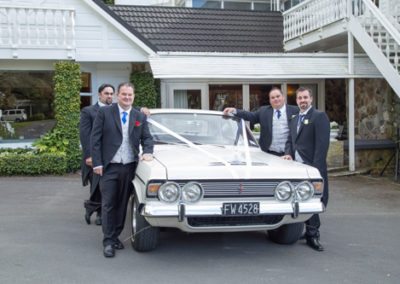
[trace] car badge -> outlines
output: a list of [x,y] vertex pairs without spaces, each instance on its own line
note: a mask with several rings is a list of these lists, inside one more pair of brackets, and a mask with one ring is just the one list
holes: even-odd
[[239,184],[239,194],[243,194],[242,193],[244,189],[242,182]]

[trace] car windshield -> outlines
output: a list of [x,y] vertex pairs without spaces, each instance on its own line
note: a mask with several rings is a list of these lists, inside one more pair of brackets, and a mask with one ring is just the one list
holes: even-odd
[[[242,125],[244,125],[239,119],[233,117],[229,117],[216,114],[188,113],[156,113],[151,115],[151,119],[165,127],[167,129],[164,129],[150,123],[149,127],[155,142],[160,144],[164,143],[175,144],[185,143],[184,139],[180,139],[180,136],[198,145],[210,144],[215,145],[245,145]],[[258,147],[256,141],[248,128],[245,125],[245,128],[247,139],[247,144],[250,146]],[[169,132],[168,130],[172,131],[173,133]]]

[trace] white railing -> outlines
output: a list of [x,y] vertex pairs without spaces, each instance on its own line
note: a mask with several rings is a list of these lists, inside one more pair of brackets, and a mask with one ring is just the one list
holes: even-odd
[[358,0],[354,2],[353,10],[353,14],[358,20],[364,30],[373,40],[377,46],[381,50],[383,54],[397,71],[400,71],[400,33],[383,13],[369,0]]
[[309,0],[301,3],[288,10],[283,13],[284,29],[284,42],[300,36],[306,33],[323,27],[327,25],[343,19],[347,17],[347,0]]
[[0,5],[0,48],[4,47],[19,48],[54,48],[71,49],[75,47],[75,11],[72,9],[48,8],[38,7],[20,7]]

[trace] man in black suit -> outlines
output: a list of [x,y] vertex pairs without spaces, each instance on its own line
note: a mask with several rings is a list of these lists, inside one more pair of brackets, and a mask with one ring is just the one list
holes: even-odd
[[146,115],[132,108],[134,97],[134,86],[130,83],[121,83],[118,88],[118,93],[117,97],[118,103],[99,109],[92,132],[91,139],[91,150],[93,161],[93,169],[96,174],[100,175],[100,188],[102,195],[102,227],[104,236],[103,241],[103,253],[105,257],[113,257],[115,254],[115,249],[124,249],[122,242],[118,238],[124,227],[126,213],[128,200],[132,190],[131,184],[134,177],[139,157],[139,144],[141,144],[143,152],[141,159],[150,162],[153,158],[153,140],[147,124]]
[[115,90],[113,86],[109,84],[102,84],[98,89],[98,101],[96,104],[86,107],[81,110],[80,121],[80,138],[83,157],[81,167],[83,187],[90,183],[90,198],[83,203],[86,210],[85,217],[87,224],[90,224],[90,218],[93,213],[97,211],[97,216],[95,221],[96,225],[101,225],[101,193],[99,187],[99,175],[93,174],[92,165],[92,158],[90,152],[90,136],[95,118],[100,107],[111,104]]
[[[285,152],[287,155],[283,156],[284,159],[295,160],[317,168],[324,180],[324,191],[321,199],[326,208],[328,201],[329,191],[328,187],[327,166],[326,159],[329,146],[330,136],[330,125],[328,117],[325,113],[314,109],[312,105],[313,98],[311,90],[306,88],[301,87],[296,92],[296,101],[300,109],[299,115],[293,118],[290,124],[290,128],[289,139],[286,144]],[[320,219],[318,214],[314,214],[306,223],[306,236],[307,244],[312,248],[318,251],[323,251],[324,249],[319,240],[320,235],[319,231],[320,223]]]
[[236,116],[244,119],[254,124],[259,123],[261,128],[259,142],[261,149],[265,152],[278,156],[284,156],[285,144],[288,138],[289,130],[288,123],[298,112],[298,107],[285,104],[285,99],[280,89],[275,87],[269,93],[269,98],[270,106],[262,106],[257,111],[253,112],[246,111],[233,108],[228,108],[224,109],[224,114],[232,113]]

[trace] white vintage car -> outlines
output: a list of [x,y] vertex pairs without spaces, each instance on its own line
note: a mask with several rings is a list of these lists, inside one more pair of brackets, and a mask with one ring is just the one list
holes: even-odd
[[292,161],[287,161],[261,151],[255,139],[243,120],[214,111],[170,109],[152,110],[148,122],[155,144],[153,161],[139,163],[134,181],[134,192],[130,200],[130,211],[132,235],[131,240],[133,248],[138,251],[148,251],[154,249],[158,243],[160,228],[172,227],[187,232],[229,232],[266,230],[270,239],[275,242],[283,244],[294,244],[301,236],[305,222],[313,213],[322,213],[325,209],[320,199],[323,192],[323,179],[316,168]]

